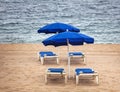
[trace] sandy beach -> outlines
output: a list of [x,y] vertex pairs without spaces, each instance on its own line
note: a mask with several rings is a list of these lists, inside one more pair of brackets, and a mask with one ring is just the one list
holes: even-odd
[[[45,70],[50,67],[63,67],[66,71],[68,74],[67,55],[67,47],[65,46],[58,47],[56,48],[52,46],[46,46],[46,47],[41,44],[0,44],[0,92],[51,92],[120,92],[120,44],[94,44],[88,45],[86,44],[82,46],[70,46],[70,51],[81,51],[85,54],[85,58],[86,58],[87,63],[85,66],[81,61],[81,63],[77,60],[71,62],[71,77],[74,72],[75,67],[87,67],[92,68],[98,72],[99,74],[99,85],[96,85],[96,82],[93,80],[81,80],[77,86],[76,87],[75,81],[76,80],[72,78],[68,80],[67,84],[65,84],[63,80],[50,81],[46,86],[44,78],[45,74]],[[58,66],[55,61],[46,61],[44,65],[42,65],[40,61],[38,59],[38,54],[36,54],[40,51],[52,51],[58,54],[59,56],[60,63]]]

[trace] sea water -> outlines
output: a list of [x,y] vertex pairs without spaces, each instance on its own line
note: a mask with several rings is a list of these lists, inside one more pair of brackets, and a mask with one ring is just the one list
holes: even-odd
[[37,33],[37,30],[42,27],[48,24],[56,22],[60,22],[72,25],[80,29],[81,33],[83,33],[92,37],[95,39],[95,43],[120,43],[120,0],[0,0],[0,43],[40,43],[45,39],[50,36],[55,34],[46,34],[42,33],[42,34]]

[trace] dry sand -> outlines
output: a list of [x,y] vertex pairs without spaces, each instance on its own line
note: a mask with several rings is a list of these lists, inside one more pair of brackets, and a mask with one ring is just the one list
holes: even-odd
[[[45,47],[41,44],[0,44],[0,92],[51,92],[120,92],[120,44],[96,44],[92,45],[74,46],[70,46],[70,51],[81,51],[85,53],[86,61],[87,59],[87,63],[85,66],[82,62],[80,63],[77,59],[74,63],[74,61],[71,62],[71,77],[73,73],[73,70],[77,67],[89,67],[99,72],[99,85],[96,85],[96,83],[93,79],[93,81],[89,80],[82,80],[80,81],[78,86],[76,86],[75,81],[75,79],[70,79],[66,85],[62,80],[51,81],[46,85],[45,86],[44,80],[45,70],[49,67],[61,67],[65,68],[66,72],[68,72],[67,59],[67,47],[65,46],[54,48],[56,47],[50,46]],[[50,62],[52,61],[44,62],[46,63],[42,66],[39,60],[38,62],[38,57],[37,53],[40,51],[44,51],[45,50],[50,50],[56,53],[60,52],[59,53],[60,58],[60,63],[58,66],[55,61]]]

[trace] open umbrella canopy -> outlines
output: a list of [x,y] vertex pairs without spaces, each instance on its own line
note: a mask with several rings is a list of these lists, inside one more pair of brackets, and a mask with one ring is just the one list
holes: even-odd
[[38,30],[38,33],[47,33],[45,34],[52,33],[56,33],[65,32],[67,30],[74,32],[80,32],[80,29],[77,28],[68,24],[66,24],[57,22],[55,23],[49,24],[43,27]]
[[68,45],[68,43],[72,45],[83,45],[84,41],[86,43],[94,43],[94,38],[91,37],[84,34],[73,32],[65,31],[67,32],[63,32],[52,36],[41,42],[46,46],[49,45],[60,46],[64,45]]

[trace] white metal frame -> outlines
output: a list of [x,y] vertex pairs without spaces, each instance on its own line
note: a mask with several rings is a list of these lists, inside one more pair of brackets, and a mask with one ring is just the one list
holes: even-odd
[[57,72],[51,72],[48,70],[47,69],[45,76],[45,84],[49,83],[48,82],[48,79],[57,78],[65,78],[65,81],[64,81],[66,85],[67,81],[67,73],[66,75],[65,70],[63,73]]
[[95,79],[97,84],[99,84],[99,75],[96,71],[93,73],[81,73],[78,75],[74,74],[76,75],[76,85],[80,84],[79,83],[79,79],[87,79],[88,75],[90,77],[92,77],[92,79]]
[[59,58],[56,54],[56,56],[46,56],[46,55],[43,57],[40,56],[38,52],[39,57],[39,61],[41,61],[41,63],[43,66],[45,59],[49,59],[54,58],[56,59],[57,64],[59,64]]

